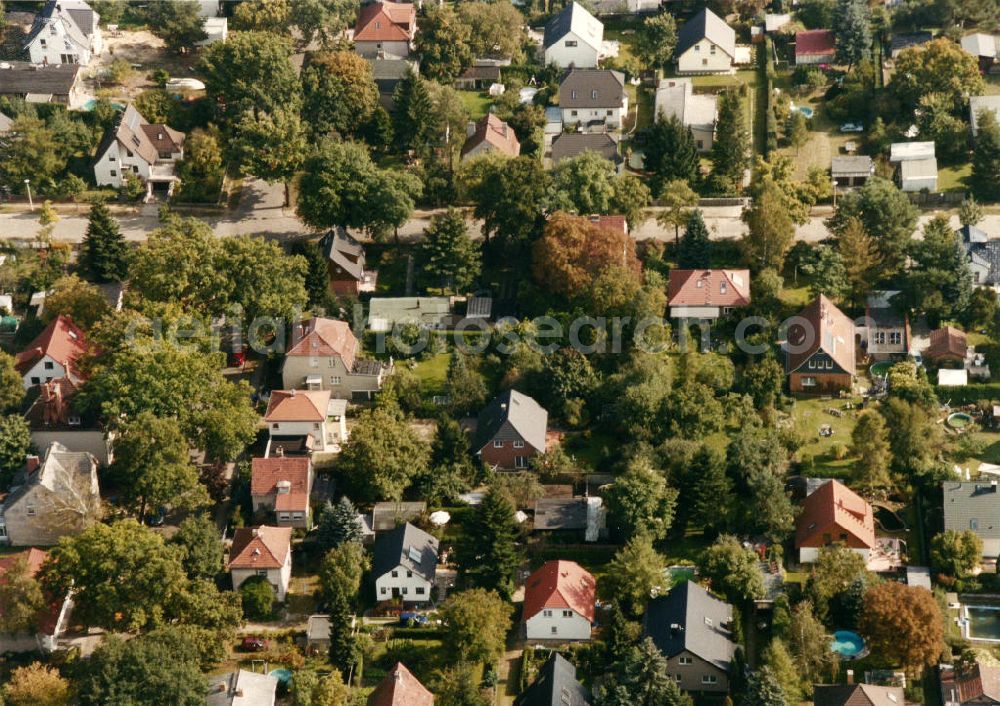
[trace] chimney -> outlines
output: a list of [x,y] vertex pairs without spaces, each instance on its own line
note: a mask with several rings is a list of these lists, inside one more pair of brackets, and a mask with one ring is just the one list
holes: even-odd
[[849,668],[846,672],[846,680],[848,685],[854,685],[854,670]]
[[251,528],[251,536],[254,537],[258,537],[259,535],[259,528],[257,527],[253,527],[255,528]]
[[296,395],[296,390],[293,388],[290,392],[290,397],[293,397],[293,399]]
[[28,455],[26,458],[26,468],[28,473],[31,473],[38,469],[40,464],[40,460],[39,456],[35,455]]

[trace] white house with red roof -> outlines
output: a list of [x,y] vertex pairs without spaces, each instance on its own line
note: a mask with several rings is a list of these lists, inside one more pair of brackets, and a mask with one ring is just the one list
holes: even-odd
[[[68,593],[63,599],[45,604],[35,617],[35,632],[0,632],[0,649],[4,652],[24,652],[40,650],[46,652],[54,652],[58,639],[65,631],[73,604]],[[37,575],[48,555],[46,551],[35,548],[31,548],[21,552],[0,557],[0,584],[7,583],[9,573],[22,562],[27,575],[33,577]],[[0,606],[0,617],[4,616]]]
[[671,318],[713,320],[730,313],[735,309],[750,305],[750,281],[749,270],[707,269],[670,270],[668,278],[668,304]]
[[332,400],[330,390],[292,390],[273,390],[264,417],[272,441],[277,437],[306,437],[307,445],[312,451],[325,451],[329,447],[342,441],[336,431],[339,427],[333,425],[332,419],[342,406],[334,404],[343,400]]
[[547,562],[529,576],[526,583],[523,613],[526,626],[527,639],[587,640],[591,638],[591,629],[595,619],[596,582],[593,576],[573,561],[553,560]]
[[356,51],[363,57],[378,59],[405,59],[409,56],[416,27],[416,7],[413,3],[390,2],[376,2],[361,6],[358,15],[358,19],[354,30],[353,39]]
[[834,544],[841,544],[859,553],[867,562],[876,543],[873,510],[869,503],[837,480],[829,480],[806,497],[801,512],[796,521],[796,531],[795,546],[799,553],[799,562],[804,563],[815,562],[822,547]]
[[346,322],[327,318],[315,317],[299,323],[294,329],[292,345],[286,353],[282,374],[283,385],[286,389],[303,388],[314,390],[330,390],[335,397],[346,399],[370,399],[381,387],[384,377],[392,370],[382,362],[362,357],[359,342]]
[[313,466],[309,456],[276,456],[267,458],[252,458],[251,493],[253,512],[273,511],[276,524],[282,527],[295,527],[308,529],[311,525],[310,506],[309,500],[313,481]]
[[292,563],[291,550],[292,528],[267,526],[237,528],[231,546],[228,566],[232,579],[233,589],[238,590],[244,581],[255,576],[265,576],[275,590],[277,601],[284,601],[290,580]]
[[32,386],[62,378],[69,378],[75,385],[84,379],[77,364],[87,351],[85,334],[72,320],[69,316],[60,315],[49,323],[41,333],[22,351],[16,355],[15,367],[22,377],[25,390]]
[[513,130],[509,125],[491,112],[475,123],[473,129],[468,133],[466,141],[461,152],[461,160],[465,160],[491,153],[498,154],[513,158],[519,156],[520,150],[520,144]]

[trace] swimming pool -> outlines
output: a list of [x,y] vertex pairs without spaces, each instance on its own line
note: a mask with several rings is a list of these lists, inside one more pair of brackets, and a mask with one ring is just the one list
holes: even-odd
[[1000,642],[1000,606],[965,606],[964,611],[965,617],[964,626],[966,635],[968,639]]
[[863,638],[855,632],[847,630],[839,630],[834,633],[830,649],[846,659],[853,659],[859,657],[864,652],[865,647]]
[[814,114],[813,108],[802,106],[797,109],[801,113],[808,119],[812,119]]

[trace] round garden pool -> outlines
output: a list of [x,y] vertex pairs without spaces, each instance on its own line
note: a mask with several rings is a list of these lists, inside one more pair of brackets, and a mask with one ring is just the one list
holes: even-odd
[[973,421],[972,417],[968,414],[961,412],[956,412],[949,415],[946,420],[947,425],[954,429],[963,429],[969,426]]
[[864,651],[864,641],[860,635],[853,631],[845,630],[839,630],[834,633],[830,649],[838,654],[845,659],[853,659],[861,656]]
[[805,117],[808,119],[812,119],[814,115],[814,112],[812,108],[804,106],[802,106],[797,109]]
[[870,374],[873,378],[886,376],[893,364],[889,361],[881,361],[870,366],[869,371]]

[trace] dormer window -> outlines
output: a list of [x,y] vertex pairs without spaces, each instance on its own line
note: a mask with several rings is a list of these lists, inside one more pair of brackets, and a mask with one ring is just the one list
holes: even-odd
[[572,90],[571,92],[571,96],[573,99],[577,99],[578,97],[578,93],[576,90]]
[[592,90],[592,99],[597,99],[598,95],[598,91],[596,90]]
[[722,294],[726,294],[727,292],[727,286],[726,282],[721,282],[720,285],[720,293]]
[[78,336],[76,332],[72,330],[70,330],[69,332],[68,330],[68,335],[71,339],[76,340],[78,340]]

